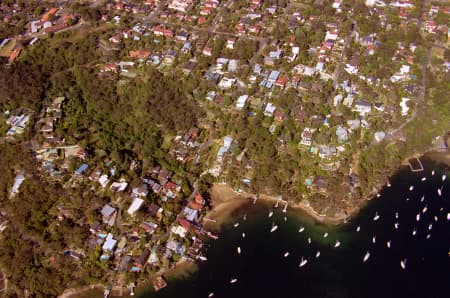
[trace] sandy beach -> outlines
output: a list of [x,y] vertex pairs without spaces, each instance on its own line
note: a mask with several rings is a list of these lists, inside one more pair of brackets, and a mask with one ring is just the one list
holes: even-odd
[[[217,183],[212,186],[210,190],[212,210],[205,216],[203,222],[204,226],[210,229],[219,230],[221,225],[229,222],[233,220],[233,214],[237,209],[242,208],[245,204],[245,208],[249,207],[250,209],[256,195],[254,194],[243,192],[239,193],[235,191],[229,186],[225,184],[219,184]],[[288,205],[288,209],[295,209],[302,213],[307,215],[316,222],[325,225],[336,225],[344,222],[342,217],[333,217],[321,216],[306,204],[301,202],[296,204]],[[278,201],[277,197],[268,195],[260,194],[258,200],[269,203],[274,204]],[[283,208],[286,202],[281,200],[279,208]]]

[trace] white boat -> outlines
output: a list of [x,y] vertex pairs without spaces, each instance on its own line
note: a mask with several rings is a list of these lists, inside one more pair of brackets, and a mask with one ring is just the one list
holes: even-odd
[[370,255],[369,251],[367,251],[363,258],[363,263],[367,261],[369,259]]
[[372,219],[375,221],[377,221],[380,217],[376,211],[374,218]]
[[437,190],[438,195],[441,196],[442,196],[442,191],[443,187],[439,188]]
[[426,181],[426,177],[422,177],[421,180],[422,181]]
[[429,223],[428,230],[432,230],[432,226],[434,225],[430,224]]
[[434,176],[435,174],[435,170],[432,170],[431,174]]
[[308,261],[306,258],[305,260],[302,256],[301,261],[299,265],[299,267],[302,267],[306,265]]
[[243,239],[244,237],[245,239],[246,235],[243,231],[242,236]]
[[380,198],[378,197],[381,197],[381,195],[382,194],[378,193],[377,192],[376,197]]
[[391,246],[391,241],[390,240],[386,242],[387,247],[390,248]]
[[409,201],[411,199],[407,198],[406,201]]
[[419,212],[416,216],[416,220],[417,222],[420,221],[420,214]]
[[288,252],[287,251],[284,255],[285,258],[289,256],[290,253]]
[[244,214],[243,219],[245,222],[247,219],[247,214]]
[[356,231],[356,232],[360,232],[360,228],[361,230],[360,226],[357,226]]
[[447,177],[444,173],[442,176],[442,181],[445,181]]
[[288,204],[287,201],[282,211],[284,213],[288,212],[287,211]]
[[412,234],[414,237],[417,233],[417,231],[414,227]]
[[395,230],[396,229],[398,229],[399,225],[400,224],[396,222],[397,223],[394,223]]
[[317,259],[320,255],[320,251],[317,251],[316,255],[315,256]]
[[[450,213],[447,213],[447,219],[449,222],[450,218]],[[437,218],[436,215],[435,217]],[[437,221],[437,220],[436,219],[436,221]]]
[[399,217],[399,213],[397,211],[395,214],[395,218],[398,219]]
[[278,226],[273,224],[272,223],[272,227],[270,231],[271,232],[273,232],[277,230]]
[[268,215],[268,216],[270,219],[273,215],[273,211],[270,211]]
[[[435,223],[436,222],[438,221],[438,217],[436,216],[434,216]],[[449,216],[447,214],[447,220],[449,220]]]
[[427,234],[426,239],[430,239],[431,237],[431,235],[429,234]]
[[339,242],[341,241],[337,240],[334,246],[335,248],[339,247],[341,243]]
[[236,283],[237,281],[237,279],[236,278],[232,278],[230,282],[230,284]]
[[303,232],[305,228],[302,226],[299,228],[299,233]]
[[214,296],[214,292],[210,292],[208,295],[209,298]]
[[387,186],[390,187],[391,187],[391,184],[388,179]]
[[240,254],[241,254],[241,248],[239,247],[237,247],[237,253]]
[[375,244],[376,242],[376,236],[373,236],[372,239],[372,243]]
[[202,261],[207,261],[207,258],[203,256],[199,255],[198,257],[197,255],[197,259],[201,260]]
[[239,223],[237,221],[234,225],[234,227],[238,227],[239,225]]
[[406,269],[406,264],[407,260],[405,259],[404,259],[400,261],[400,265],[402,269]]
[[424,195],[422,196],[420,201],[423,202],[425,198]]
[[422,213],[425,213],[427,210],[427,206],[426,204],[422,210]]
[[287,217],[285,215],[284,217],[284,221],[286,222],[287,221]]
[[328,237],[328,233],[326,232],[323,234],[323,238],[327,238]]
[[412,184],[409,188],[409,191],[411,191],[415,188],[414,187]]
[[312,238],[308,237],[308,243],[311,244],[311,239]]

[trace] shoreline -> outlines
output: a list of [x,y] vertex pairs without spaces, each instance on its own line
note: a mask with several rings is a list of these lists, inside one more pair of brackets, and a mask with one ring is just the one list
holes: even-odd
[[[235,211],[244,205],[251,204],[256,195],[248,192],[237,192],[230,186],[224,183],[215,183],[209,190],[211,197],[211,209],[202,219],[202,224],[206,229],[219,230],[223,224],[233,221],[234,217],[232,216]],[[320,214],[305,202],[301,202],[289,205],[289,208],[296,210],[305,215],[315,222],[323,225],[334,226],[344,223],[345,216],[333,217]],[[167,280],[190,275],[198,269],[196,263],[184,260],[180,260],[175,266],[163,271],[158,275],[164,275]],[[431,150],[422,154],[418,153],[413,154],[405,159],[400,166],[407,166],[408,160],[415,157],[419,158],[424,157],[429,158],[439,164],[444,164],[450,167],[450,151],[442,152]],[[68,289],[57,297],[61,298],[78,297],[90,291],[103,291],[105,285],[97,283],[97,284]],[[347,220],[351,220],[367,203],[376,197],[376,195],[386,184],[381,182],[368,194],[363,196],[361,203],[353,208],[347,215]],[[138,284],[135,290],[136,295],[143,293],[147,289],[152,286],[152,280],[147,280]],[[260,194],[258,200],[267,203],[275,204],[279,199],[272,195]],[[283,208],[287,201],[281,200],[279,208]],[[117,292],[118,288],[113,288],[113,292]],[[390,177],[387,173],[385,177]]]

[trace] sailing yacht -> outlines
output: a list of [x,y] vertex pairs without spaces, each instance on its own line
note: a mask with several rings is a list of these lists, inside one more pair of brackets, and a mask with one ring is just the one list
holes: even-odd
[[306,258],[305,260],[302,256],[301,261],[299,265],[299,267],[302,267],[306,265],[308,261]]
[[273,224],[275,223],[272,223],[272,227],[270,231],[271,232],[273,232],[277,230],[278,226],[276,225]]
[[367,261],[369,259],[370,255],[369,251],[367,251],[363,258],[363,263]]
[[302,226],[299,228],[299,233],[303,232],[305,228]]
[[246,236],[245,232],[242,233],[242,238],[245,238]]
[[427,210],[427,206],[426,204],[422,210],[422,213],[425,213]]
[[315,256],[317,259],[320,255],[320,251],[317,251],[316,255]]
[[397,223],[394,223],[395,230],[396,229],[398,229],[399,225],[400,224],[396,222]]
[[437,192],[439,196],[442,196],[442,192],[443,186],[442,187],[437,189]]
[[406,269],[406,263],[407,259],[406,258],[400,261],[400,265],[402,269]]
[[435,174],[435,170],[432,170],[431,174],[434,176]]
[[[449,222],[450,218],[450,213],[447,213],[447,219]],[[436,219],[436,221],[437,221],[437,220]]]
[[270,211],[268,215],[268,216],[270,219],[273,215],[273,211]]
[[423,202],[425,198],[424,195],[422,196],[420,201]]
[[426,181],[426,177],[422,177],[421,180],[422,181]]
[[327,238],[328,237],[328,233],[326,231],[323,236],[323,238]]
[[415,236],[417,232],[416,228],[414,228],[412,234],[414,236]]
[[378,193],[377,192],[376,197],[380,198],[378,197],[381,197],[381,195],[382,194]]
[[432,226],[434,225],[430,224],[429,223],[428,230],[432,230]]
[[209,298],[213,297],[214,296],[214,292],[210,292],[208,295]]
[[417,222],[420,221],[420,214],[419,212],[416,216],[416,220]]
[[356,229],[356,232],[359,232],[361,228],[360,227],[359,225]]
[[409,191],[413,191],[414,187],[412,184],[409,188]]
[[431,235],[429,234],[427,234],[426,239],[430,239],[431,237]]
[[391,246],[391,241],[390,240],[386,242],[387,247],[390,248]]
[[308,243],[311,244],[311,239],[312,238],[308,237]]
[[395,218],[398,219],[399,217],[399,213],[397,211],[395,214]]
[[373,236],[372,239],[372,243],[375,244],[376,242],[376,236]]
[[241,248],[239,247],[237,247],[237,253],[240,254],[241,254]]
[[374,218],[372,219],[375,221],[377,221],[380,217],[376,211]]
[[444,173],[442,176],[442,181],[445,181],[447,177]]
[[232,278],[230,282],[230,284],[232,284],[238,281],[237,280],[236,278]]
[[341,243],[339,242],[341,241],[337,240],[334,246],[335,248],[339,247]]
[[284,217],[284,221],[286,222],[287,221],[287,217],[285,215]]
[[284,255],[285,258],[289,256],[290,253],[288,252],[287,251]]
[[237,221],[234,225],[234,227],[238,227],[239,225],[239,223]]

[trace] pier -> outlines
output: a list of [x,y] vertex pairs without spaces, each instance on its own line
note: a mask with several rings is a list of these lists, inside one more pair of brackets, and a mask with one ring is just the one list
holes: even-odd
[[420,172],[424,170],[423,166],[419,158],[413,158],[408,161],[408,164],[412,172]]

